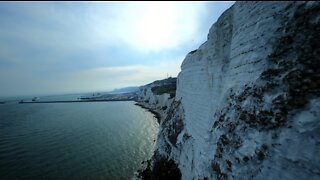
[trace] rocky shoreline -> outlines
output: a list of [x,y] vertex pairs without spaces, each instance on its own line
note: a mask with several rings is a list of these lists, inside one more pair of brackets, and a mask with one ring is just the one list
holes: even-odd
[[[162,155],[157,151],[154,151],[152,158],[146,161],[143,161],[141,167],[136,173],[136,178],[139,179],[145,180],[156,179],[181,179],[181,174],[180,170],[178,166],[174,160]],[[152,113],[157,120],[161,127],[165,123],[167,115],[168,114],[164,111],[167,109],[161,108],[155,109],[150,107],[148,103],[142,102],[138,102],[134,104],[136,105],[147,110]],[[158,135],[157,142],[157,144],[159,140],[161,142],[162,137]],[[158,130],[161,131],[162,127]],[[160,135],[164,133],[159,133]]]
[[136,102],[135,105],[136,105],[144,109],[145,109],[154,115],[154,116],[157,120],[158,124],[160,124],[161,116],[161,114],[159,112],[148,107],[142,102],[140,102],[134,101]]

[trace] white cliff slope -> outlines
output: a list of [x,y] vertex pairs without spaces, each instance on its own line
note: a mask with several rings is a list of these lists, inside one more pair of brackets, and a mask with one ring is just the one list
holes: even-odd
[[237,2],[233,6],[223,13],[216,23],[210,29],[207,41],[196,50],[189,53],[181,65],[181,71],[177,80],[177,88],[175,100],[168,102],[162,102],[158,97],[160,105],[169,107],[162,116],[155,154],[151,168],[154,173],[151,177],[157,176],[160,168],[159,161],[164,159],[171,163],[161,164],[171,166],[165,170],[173,169],[175,177],[179,176],[183,179],[320,179],[320,58],[320,2]]
[[175,93],[176,89],[176,78],[170,78],[172,77],[163,80],[159,80],[146,85],[140,87],[138,92],[137,93],[137,101],[138,101],[137,105],[147,108],[158,116],[159,120],[162,117],[166,116],[166,113],[171,104],[174,100]]

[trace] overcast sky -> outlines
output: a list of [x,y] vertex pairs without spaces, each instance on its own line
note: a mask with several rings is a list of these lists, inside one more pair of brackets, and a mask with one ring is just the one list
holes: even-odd
[[170,76],[177,76],[182,61],[187,53],[199,47],[206,39],[209,29],[221,14],[225,10],[231,6],[233,2],[131,2],[12,2],[0,2],[0,96],[42,95],[49,94],[108,91],[116,88],[141,85]]

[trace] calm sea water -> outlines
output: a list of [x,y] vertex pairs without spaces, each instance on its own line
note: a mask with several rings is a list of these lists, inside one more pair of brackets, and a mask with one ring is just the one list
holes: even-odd
[[70,103],[48,104],[15,104],[15,103],[0,105],[0,179],[104,179],[131,179],[136,171],[140,166],[141,162],[150,158],[152,154],[155,140],[158,129],[158,125],[152,114],[139,107],[134,105],[134,102],[100,102],[98,103]]

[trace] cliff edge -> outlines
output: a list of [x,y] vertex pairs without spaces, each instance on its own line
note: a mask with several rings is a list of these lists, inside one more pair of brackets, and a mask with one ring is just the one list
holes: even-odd
[[236,2],[233,6],[223,13],[216,23],[210,28],[207,41],[196,50],[189,53],[183,61],[177,80],[176,96],[171,99],[165,94],[162,99],[154,96],[153,92],[141,94],[140,100],[144,100],[145,105],[158,110],[166,106],[165,110],[161,110],[160,128],[154,155],[142,179],[158,179],[174,177],[176,179],[320,179],[320,44],[320,2]]

